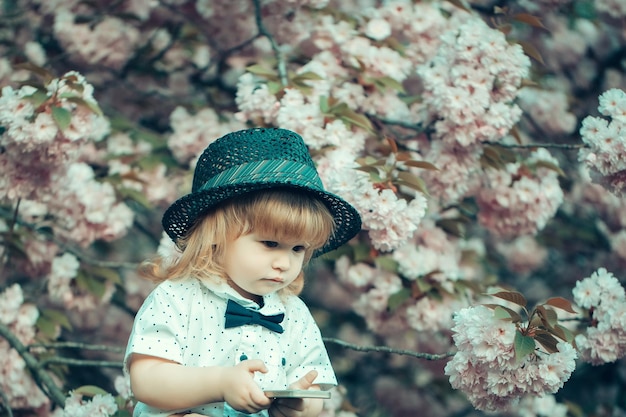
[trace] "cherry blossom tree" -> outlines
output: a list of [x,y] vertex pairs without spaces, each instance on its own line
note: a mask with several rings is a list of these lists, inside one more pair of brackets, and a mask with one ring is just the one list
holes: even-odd
[[136,275],[137,264],[154,254],[172,255],[173,243],[161,232],[160,219],[165,208],[189,189],[196,158],[209,143],[228,132],[254,126],[282,127],[302,134],[327,188],[356,206],[363,219],[363,230],[351,243],[313,263],[304,293],[325,337],[340,383],[324,406],[323,416],[468,416],[490,414],[509,416],[613,416],[626,414],[626,300],[623,269],[626,264],[626,144],[626,6],[620,0],[90,0],[0,0],[0,266],[0,416],[129,416],[134,402],[120,361],[135,312],[153,286]]

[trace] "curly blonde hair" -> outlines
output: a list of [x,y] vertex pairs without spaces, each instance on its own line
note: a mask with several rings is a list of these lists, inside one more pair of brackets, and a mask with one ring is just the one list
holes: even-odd
[[[146,278],[158,283],[166,280],[187,277],[195,277],[199,279],[228,279],[223,267],[226,245],[241,236],[251,233],[258,233],[269,236],[275,236],[276,241],[306,243],[305,264],[309,262],[315,251],[324,245],[335,230],[334,218],[324,204],[318,199],[308,193],[294,189],[278,188],[249,193],[229,200],[204,214],[190,230],[188,234],[176,243],[182,253],[173,263],[159,257],[143,262],[139,270],[140,274]],[[304,275],[302,270],[297,278],[287,287],[280,291],[284,294],[300,294],[304,285]]]

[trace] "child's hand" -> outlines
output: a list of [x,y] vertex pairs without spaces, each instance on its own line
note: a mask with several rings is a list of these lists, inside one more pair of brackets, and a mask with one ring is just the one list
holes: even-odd
[[223,368],[223,379],[222,392],[224,400],[235,410],[250,413],[255,413],[267,408],[271,405],[271,401],[254,381],[254,373],[259,372],[266,373],[267,369],[265,365],[260,359],[242,361],[234,367]]
[[[323,400],[311,398],[281,398],[273,401],[271,406],[268,411],[271,417],[312,417],[317,416],[321,413],[323,406]],[[312,383],[318,375],[317,371],[311,371],[288,388],[299,390],[318,389],[320,388]]]

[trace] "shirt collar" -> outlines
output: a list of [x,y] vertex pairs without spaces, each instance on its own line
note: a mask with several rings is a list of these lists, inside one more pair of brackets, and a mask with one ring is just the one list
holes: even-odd
[[267,315],[283,313],[285,312],[285,307],[278,293],[274,292],[263,296],[263,307],[261,307],[255,302],[242,296],[226,282],[219,278],[214,279],[216,280],[199,280],[201,284],[207,288],[218,297],[226,301],[231,300],[235,301],[244,307],[258,311],[263,314]]

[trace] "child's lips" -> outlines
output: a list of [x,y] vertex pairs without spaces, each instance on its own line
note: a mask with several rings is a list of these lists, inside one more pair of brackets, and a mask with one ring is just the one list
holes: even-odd
[[283,279],[279,277],[274,277],[276,278],[269,278],[266,280],[271,281],[277,283],[283,283],[284,281]]

